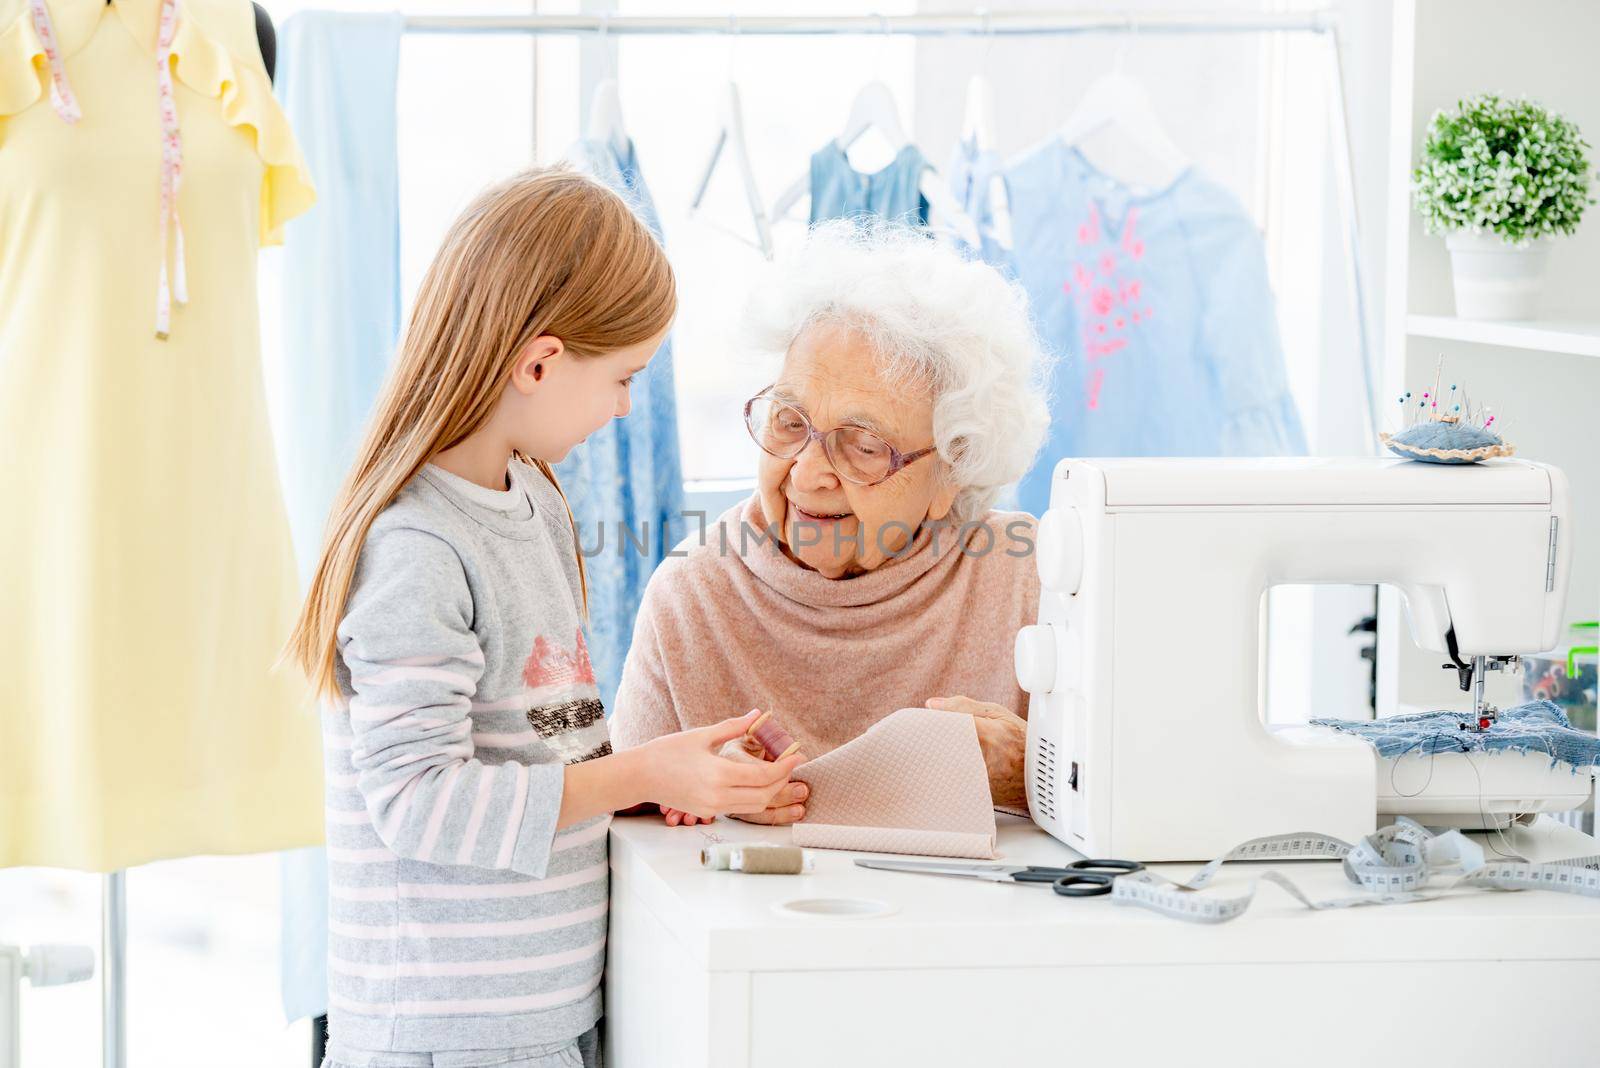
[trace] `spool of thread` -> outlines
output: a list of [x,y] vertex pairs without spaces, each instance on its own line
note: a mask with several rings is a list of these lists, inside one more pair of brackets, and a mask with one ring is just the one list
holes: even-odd
[[769,711],[761,715],[747,730],[747,737],[752,738],[760,745],[767,755],[767,759],[773,761],[781,760],[799,749],[799,744],[778,722]]
[[730,870],[739,871],[750,874],[775,874],[784,875],[807,874],[812,870],[812,861],[802,848],[796,846],[770,845],[733,846],[729,860]]
[[701,865],[708,870],[730,870],[731,853],[734,847],[731,843],[715,843],[701,849]]
[[719,843],[701,849],[701,865],[708,870],[736,871],[751,874],[809,874],[813,868],[813,861],[801,847],[763,844],[739,845]]

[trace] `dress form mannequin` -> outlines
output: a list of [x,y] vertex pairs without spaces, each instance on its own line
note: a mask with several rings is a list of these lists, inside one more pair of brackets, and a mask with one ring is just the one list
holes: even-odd
[[[99,247],[94,239],[70,244],[85,250],[77,263],[64,253],[52,258],[47,246],[15,246],[7,252],[5,319],[3,364],[14,366],[45,348],[31,333],[34,321],[24,314],[26,301],[12,299],[17,292],[28,292],[16,265],[26,260],[33,271],[55,272],[78,281],[87,276],[88,306],[117,308],[116,313],[79,316],[78,320],[52,329],[80,354],[112,353],[94,368],[110,378],[133,364],[144,370],[127,378],[153,381],[167,366],[149,358],[152,351],[193,370],[192,377],[208,379],[218,399],[213,409],[227,409],[231,423],[245,426],[238,439],[219,437],[215,427],[205,432],[214,440],[248,444],[229,458],[244,483],[266,485],[272,467],[260,457],[271,456],[254,392],[253,364],[258,360],[253,298],[247,311],[227,301],[228,289],[214,279],[232,269],[253,295],[253,252],[258,240],[256,220],[231,209],[235,201],[250,204],[252,217],[257,197],[233,198],[231,189],[217,193],[229,176],[249,175],[261,168],[260,244],[269,244],[284,220],[308,207],[310,193],[306,176],[297,172],[297,150],[266,85],[275,69],[276,35],[269,15],[257,4],[247,13],[242,0],[186,0],[175,6],[177,31],[170,68],[170,82],[164,87],[148,80],[148,54],[156,33],[156,13],[163,6],[154,0],[104,0],[101,4],[51,0],[48,5],[2,4],[7,25],[15,18],[22,27],[19,37],[28,44],[42,21],[59,44],[53,53],[23,54],[24,63],[38,78],[37,89],[28,77],[6,79],[0,101],[6,150],[0,163],[7,200],[2,205],[8,221],[20,214],[18,188],[60,189],[48,183],[48,168],[61,159],[96,160],[95,151],[104,145],[115,144],[108,154],[120,160],[129,158],[120,142],[139,148],[148,167],[130,167],[120,176],[137,193],[123,198],[133,205],[125,214],[141,218],[137,205],[158,203],[152,194],[158,178],[168,181],[153,148],[172,109],[160,114],[145,97],[164,91],[170,100],[175,90],[182,100],[181,123],[183,158],[193,165],[182,193],[188,242],[186,255],[181,235],[165,262],[173,264],[172,340],[163,329],[149,330],[147,308],[155,288],[154,268],[138,271],[137,297],[124,301],[122,291],[107,287],[104,252],[95,248],[124,247],[108,236]],[[63,866],[93,867],[109,856],[114,864],[104,868],[107,891],[103,933],[104,1060],[107,1065],[124,1064],[125,886],[122,868],[150,859],[207,852],[256,852],[306,843],[298,830],[257,843],[227,838],[234,829],[257,827],[255,812],[216,814],[233,806],[191,805],[194,826],[200,829],[184,840],[189,825],[169,817],[182,805],[157,797],[150,817],[137,830],[156,841],[143,856],[116,853],[129,841],[126,820],[118,820],[118,806],[83,803],[83,811],[105,819],[103,834],[92,820],[61,820],[64,829],[87,828],[80,837],[52,835],[54,829],[40,821],[9,827],[1,834],[7,858],[21,857],[44,841],[51,848],[66,840],[48,860],[60,860]],[[60,210],[68,195],[40,197],[30,210],[67,223],[105,216],[117,224],[117,212],[104,206],[117,198],[73,194],[71,210]],[[206,686],[205,670],[191,673],[181,664],[156,666],[129,683],[129,691],[143,687],[139,700],[124,696],[128,707],[163,707],[144,698],[148,678],[172,687],[172,706],[181,706],[191,678]],[[265,539],[266,551],[255,553],[275,575],[259,585],[275,592],[291,590],[293,582],[276,580],[292,570],[275,534]],[[216,102],[221,85],[239,89],[242,81],[250,91],[237,98],[248,118],[240,123],[235,110],[220,115]],[[194,576],[211,573],[188,557],[166,571],[178,590]],[[221,628],[254,640],[248,625],[235,622],[251,615],[215,610]],[[122,786],[119,763],[98,761],[93,753],[81,760],[85,770],[110,769],[101,779]],[[151,775],[150,780],[178,781],[178,789],[204,790],[216,777]],[[193,303],[183,296],[180,266],[187,257],[190,263],[205,265],[195,278]],[[225,658],[243,659],[244,639],[222,636],[217,643]],[[82,104],[80,125],[62,111],[78,111],[77,103],[66,109],[54,98],[65,87]],[[124,71],[138,72],[127,94],[107,91],[107,85]],[[191,597],[189,617],[210,619],[215,603]],[[181,737],[185,726],[198,721],[194,717],[161,721],[161,727]],[[38,707],[37,690],[17,690],[18,707]],[[218,732],[217,753],[205,753],[206,760],[219,765],[230,750]],[[131,523],[116,541],[133,543],[145,524]],[[276,529],[280,524],[269,508],[266,519],[252,522],[252,528]],[[208,409],[185,399],[181,408],[203,420]],[[113,583],[106,600],[120,611],[124,606],[115,599],[122,587]],[[23,425],[10,408],[2,424],[9,429]],[[197,548],[229,543],[230,538],[208,536]],[[84,552],[84,571],[100,566],[100,559]],[[266,718],[252,713],[233,717],[234,722],[259,722]],[[184,483],[182,496],[185,501],[205,498]],[[222,576],[243,574],[238,566],[212,568]],[[0,531],[7,539],[16,536],[17,524],[6,524]],[[105,332],[110,344],[94,332],[100,322],[113,324]],[[180,483],[187,469],[181,464],[173,468],[173,481]],[[131,582],[132,569],[113,568],[118,577]],[[261,613],[278,616],[282,605],[272,604]],[[147,399],[127,407],[154,411]],[[132,119],[121,105],[124,100],[134,100]],[[72,811],[77,795],[68,797],[61,810]],[[19,753],[9,736],[0,748]],[[181,827],[180,833],[162,836],[162,828]],[[151,766],[149,761],[129,760],[125,766]],[[150,518],[143,511],[123,509],[136,518]],[[248,137],[229,127],[249,125]],[[121,804],[121,811],[142,811],[134,804]],[[256,68],[250,52],[258,52],[263,64]],[[208,724],[193,735],[210,738]],[[85,418],[76,425],[97,426],[95,419]],[[248,746],[234,751],[256,754],[259,748]],[[194,524],[174,523],[178,530],[194,529]],[[166,290],[166,264],[162,264],[162,290]],[[14,788],[18,780],[8,770],[6,777]],[[60,392],[42,389],[41,396],[58,396]],[[156,604],[161,598],[142,597],[143,603]],[[298,752],[304,747],[286,744],[284,750]],[[256,678],[253,660],[245,677]],[[124,322],[139,324],[125,330],[116,324]],[[255,605],[256,599],[248,595],[238,599]],[[161,30],[172,41],[170,23]],[[185,685],[171,686],[172,679],[185,679]],[[247,383],[243,389],[233,389],[236,380]],[[128,304],[137,309],[132,315],[123,310]],[[149,227],[129,226],[136,234]],[[39,360],[42,367],[60,360]],[[115,723],[117,716],[106,716],[105,723]],[[218,512],[234,512],[231,503]],[[107,233],[123,234],[115,225]],[[171,131],[175,147],[179,131]],[[135,260],[156,260],[153,254]],[[98,29],[118,25],[117,31]],[[220,481],[207,477],[206,485]],[[95,730],[83,735],[95,739]],[[49,806],[34,806],[35,813]],[[244,690],[266,689],[252,685]]]
[[258,43],[269,79],[275,76],[276,38],[274,27],[269,14],[259,3],[252,3],[255,17],[255,25]]
[[[107,890],[103,921],[104,952],[108,960],[114,956],[118,964],[116,982],[102,991],[106,1012],[120,1022],[124,1016],[124,992],[121,988],[121,963],[125,958],[125,895],[122,872],[107,876]],[[276,34],[270,16],[260,4],[252,3],[256,34],[264,65],[270,79],[275,75],[276,57]],[[108,1043],[107,1059],[112,1062],[124,1055],[119,1042],[114,1050]],[[320,1040],[325,1029],[325,1018],[314,1022],[314,1030]],[[322,1043],[316,1042],[314,1063],[320,1063]],[[108,6],[114,0],[106,0]]]

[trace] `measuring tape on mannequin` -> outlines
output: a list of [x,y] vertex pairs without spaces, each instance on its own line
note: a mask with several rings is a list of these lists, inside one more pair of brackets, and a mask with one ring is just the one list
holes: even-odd
[[[170,337],[172,304],[188,302],[185,243],[178,206],[183,170],[182,138],[177,111],[171,61],[178,20],[178,0],[162,0],[159,13],[155,59],[158,107],[161,125],[161,159],[159,225],[161,263],[158,278],[155,336],[162,341]],[[70,125],[78,122],[84,117],[66,74],[63,55],[45,0],[28,0],[32,25],[49,67],[51,105],[60,118]],[[169,272],[169,228],[172,235],[172,264]]]
[[[1600,854],[1535,865],[1520,858],[1485,861],[1482,847],[1456,830],[1436,835],[1409,818],[1399,817],[1396,823],[1383,828],[1353,846],[1336,838],[1312,832],[1253,838],[1207,864],[1186,882],[1179,883],[1147,870],[1116,878],[1111,898],[1118,903],[1145,907],[1172,917],[1196,923],[1220,923],[1233,920],[1247,911],[1263,881],[1281,887],[1308,908],[1317,910],[1404,903],[1438,898],[1460,889],[1518,890],[1537,889],[1600,898]],[[1296,859],[1341,859],[1348,879],[1367,893],[1316,901],[1280,871],[1262,873],[1241,896],[1211,898],[1194,893],[1208,885],[1224,864],[1237,861],[1269,861]]]

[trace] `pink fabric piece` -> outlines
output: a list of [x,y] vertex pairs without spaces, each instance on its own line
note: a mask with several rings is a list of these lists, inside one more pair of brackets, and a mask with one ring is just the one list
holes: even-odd
[[958,547],[956,531],[946,528],[936,543],[924,528],[909,553],[860,576],[834,580],[799,566],[770,541],[740,540],[741,519],[755,531],[767,526],[755,497],[725,513],[682,547],[687,554],[662,561],[646,590],[610,722],[614,748],[630,749],[661,735],[712,724],[755,708],[773,712],[812,762],[851,741],[898,709],[921,707],[932,698],[960,695],[1001,705],[1026,718],[1028,701],[1015,680],[1013,650],[1016,631],[1038,619],[1039,585],[1034,557],[1035,521],[1024,513],[988,512]]
[[796,776],[811,787],[806,819],[794,826],[794,844],[808,847],[985,859],[994,857],[996,829],[987,774],[973,718],[962,713],[906,707],[879,722],[859,738],[797,769]]

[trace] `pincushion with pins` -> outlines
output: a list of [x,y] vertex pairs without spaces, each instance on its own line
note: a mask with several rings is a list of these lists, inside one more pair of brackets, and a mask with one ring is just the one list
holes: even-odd
[[1429,463],[1460,464],[1513,455],[1514,447],[1503,440],[1495,425],[1498,418],[1488,409],[1473,406],[1455,384],[1450,385],[1449,397],[1443,397],[1436,382],[1434,388],[1416,399],[1409,391],[1398,399],[1408,425],[1394,434],[1380,433],[1380,441],[1393,452],[1405,458]]

